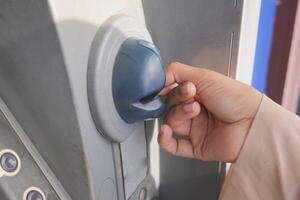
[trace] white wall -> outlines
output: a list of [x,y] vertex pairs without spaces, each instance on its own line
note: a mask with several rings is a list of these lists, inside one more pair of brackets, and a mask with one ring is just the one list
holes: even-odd
[[242,19],[241,27],[240,40],[238,56],[237,68],[236,73],[236,79],[248,84],[251,84],[254,65],[255,54],[257,37],[259,22],[260,10],[261,4],[261,0],[244,0]]

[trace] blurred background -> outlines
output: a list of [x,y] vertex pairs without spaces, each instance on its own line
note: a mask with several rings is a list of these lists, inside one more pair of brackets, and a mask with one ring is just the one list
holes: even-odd
[[299,94],[300,88],[300,8],[297,0],[263,0],[261,3],[257,41],[254,66],[252,82],[252,85],[259,90],[267,94],[271,98],[291,111],[300,114]]

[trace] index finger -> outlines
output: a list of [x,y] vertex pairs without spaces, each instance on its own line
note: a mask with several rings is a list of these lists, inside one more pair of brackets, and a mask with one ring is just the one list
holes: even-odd
[[194,67],[177,62],[175,62],[168,64],[166,67],[166,86],[176,83],[181,83],[185,81],[201,81],[201,80],[203,76],[204,70],[199,68]]

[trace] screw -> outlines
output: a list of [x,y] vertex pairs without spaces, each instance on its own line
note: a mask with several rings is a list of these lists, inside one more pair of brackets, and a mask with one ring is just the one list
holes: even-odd
[[26,200],[44,200],[43,196],[39,191],[35,190],[30,190],[32,191],[29,191],[26,197]]
[[0,163],[3,170],[9,173],[15,172],[17,170],[18,166],[19,165],[18,160],[14,154],[8,152],[3,154],[2,155],[0,159]]

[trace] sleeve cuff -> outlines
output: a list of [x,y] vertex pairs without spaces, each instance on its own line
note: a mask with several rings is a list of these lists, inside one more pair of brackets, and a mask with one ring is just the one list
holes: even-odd
[[[274,102],[266,96],[263,96],[261,103],[249,132],[247,138],[236,162],[232,165],[226,178],[220,196],[220,200],[228,199],[232,200],[237,199],[290,199],[285,196],[286,191],[290,190],[289,185],[282,183],[286,180],[295,181],[300,181],[300,175],[295,176],[300,166],[299,156],[297,155],[300,150],[300,121],[297,116],[289,112]],[[293,192],[288,195],[296,195]],[[292,168],[296,171],[291,172]]]

